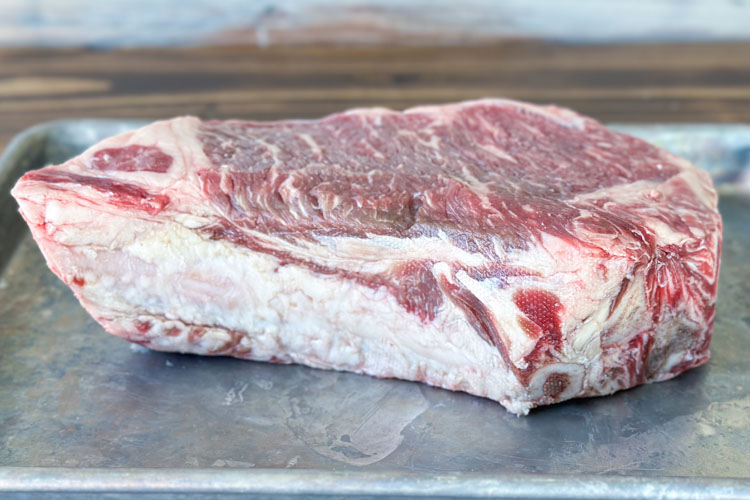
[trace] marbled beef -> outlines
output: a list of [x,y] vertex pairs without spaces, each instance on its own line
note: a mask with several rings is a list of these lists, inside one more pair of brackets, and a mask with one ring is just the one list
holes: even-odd
[[512,412],[527,413],[530,408],[581,396],[603,395],[646,382],[668,379],[709,359],[722,229],[716,195],[708,175],[676,156],[567,110],[494,99],[393,111],[380,108],[358,109],[315,120],[265,122],[207,121],[186,117],[163,121],[103,141],[70,161],[26,174],[12,191],[49,265],[107,331],[153,349],[240,357],[414,380],[497,400]]

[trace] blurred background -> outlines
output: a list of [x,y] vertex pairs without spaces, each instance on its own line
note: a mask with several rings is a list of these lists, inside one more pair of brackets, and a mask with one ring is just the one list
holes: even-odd
[[491,1],[487,0],[278,0],[256,1],[230,0],[0,0],[0,149],[17,132],[38,122],[64,118],[98,117],[151,119],[191,113],[206,118],[266,119],[316,116],[354,106],[381,105],[400,108],[416,104],[451,101],[486,96],[503,96],[570,107],[606,122],[750,122],[750,1],[730,0]]

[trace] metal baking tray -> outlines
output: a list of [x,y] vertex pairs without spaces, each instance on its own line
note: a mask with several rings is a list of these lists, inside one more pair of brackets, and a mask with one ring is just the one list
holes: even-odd
[[257,498],[608,498],[750,498],[750,216],[750,127],[737,125],[625,126],[616,127],[667,147],[711,171],[719,186],[725,227],[721,280],[711,362],[671,381],[643,386],[607,397],[576,400],[533,411],[520,419],[491,401],[408,382],[289,366],[147,351],[105,333],[80,307],[68,289],[47,269],[7,192],[23,171],[64,160],[105,136],[137,126],[138,122],[85,120],[44,123],[13,139],[0,162],[0,494],[26,499],[31,494],[125,498],[139,493],[153,498],[235,495]]

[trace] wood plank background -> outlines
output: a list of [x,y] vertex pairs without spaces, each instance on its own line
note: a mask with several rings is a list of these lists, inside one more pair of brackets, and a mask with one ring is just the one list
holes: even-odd
[[487,43],[511,37],[598,43],[632,41],[709,41],[750,40],[750,2],[745,0],[481,0],[208,0],[1,0],[0,5],[0,45],[25,46],[31,45],[108,47],[239,43],[260,45],[323,43],[370,44],[439,44]]
[[141,49],[106,51],[75,49],[0,49],[0,147],[24,127],[52,119],[94,117],[137,118],[163,118],[190,113],[206,118],[268,119],[317,116],[355,106],[379,105],[400,108],[422,103],[434,103],[488,96],[502,96],[567,106],[607,122],[750,122],[750,43],[685,44],[671,43],[612,45],[564,45],[534,41],[510,41],[488,45],[455,47],[376,47],[284,46],[274,47],[230,46],[172,49]]

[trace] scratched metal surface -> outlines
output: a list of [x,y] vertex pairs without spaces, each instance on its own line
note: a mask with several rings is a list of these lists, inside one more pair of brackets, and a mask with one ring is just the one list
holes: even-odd
[[151,352],[106,334],[83,310],[66,287],[48,270],[27,231],[14,215],[16,207],[6,192],[22,171],[68,158],[104,136],[135,126],[135,122],[79,121],[44,124],[24,134],[11,144],[0,161],[0,403],[0,491],[74,491],[130,493],[238,493],[280,496],[386,494],[396,496],[496,496],[616,498],[653,497],[659,491],[681,492],[693,498],[750,497],[750,258],[750,192],[746,173],[750,168],[750,126],[620,126],[691,158],[714,175],[720,185],[725,234],[717,316],[710,363],[668,382],[643,386],[608,397],[573,401],[534,411],[519,419],[491,401],[408,382],[238,360]]

